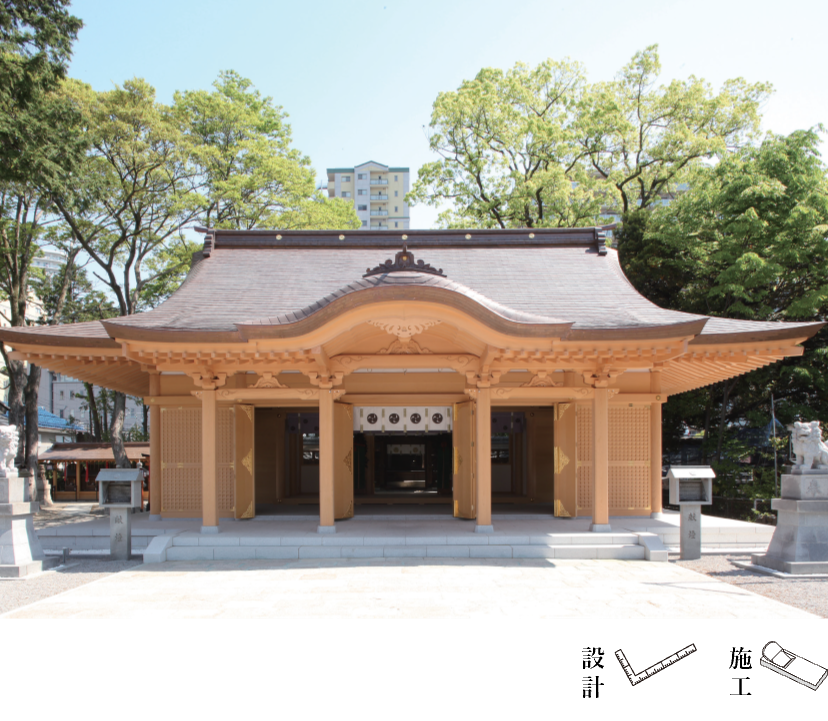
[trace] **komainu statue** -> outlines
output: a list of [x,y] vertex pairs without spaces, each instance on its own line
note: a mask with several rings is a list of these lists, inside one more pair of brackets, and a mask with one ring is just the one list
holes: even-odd
[[19,428],[15,425],[10,425],[6,426],[0,426],[0,466],[3,472],[8,476],[17,476],[17,471],[15,461],[17,455],[19,439]]
[[823,468],[828,472],[828,447],[822,439],[822,434],[819,421],[811,421],[810,423],[797,421],[794,425],[793,438],[793,448],[796,459],[796,466],[803,471],[811,470],[816,464],[816,468]]

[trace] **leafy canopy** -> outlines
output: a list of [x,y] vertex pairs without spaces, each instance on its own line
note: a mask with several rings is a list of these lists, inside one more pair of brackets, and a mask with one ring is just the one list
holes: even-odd
[[519,63],[510,71],[485,68],[472,81],[464,81],[457,91],[440,93],[434,103],[430,125],[429,147],[442,158],[422,167],[408,200],[413,203],[421,202],[437,207],[450,203],[451,208],[441,214],[441,222],[446,226],[521,227],[569,227],[596,223],[602,214],[627,212],[656,203],[663,193],[671,191],[700,160],[716,157],[743,143],[758,130],[760,102],[771,92],[769,84],[749,84],[740,79],[727,81],[718,94],[697,77],[660,86],[657,81],[661,68],[656,45],[637,53],[612,82],[588,84],[582,65],[571,61],[545,61],[533,69]]
[[[780,136],[770,135],[758,146],[741,148],[714,165],[697,167],[689,179],[688,189],[667,206],[631,214],[625,223],[619,251],[626,274],[641,293],[662,306],[686,312],[759,321],[825,322],[828,318],[828,175],[819,154],[820,128]],[[765,427],[770,419],[770,394],[775,396],[777,417],[785,424],[799,418],[828,418],[828,332],[824,329],[806,343],[803,357],[791,358],[729,381],[675,397],[665,407],[665,445],[675,444],[684,426],[709,429],[714,419],[719,431],[708,436],[708,446],[717,447],[719,457],[740,426]]]
[[51,93],[65,75],[72,45],[82,24],[81,20],[67,13],[68,0],[4,0],[0,5],[0,182],[37,183],[54,182],[65,178],[78,152],[79,140],[73,132],[77,117],[70,105],[59,102]]
[[143,80],[133,79],[110,91],[99,93],[76,81],[67,81],[65,91],[83,114],[89,146],[85,159],[75,176],[73,186],[56,195],[55,202],[72,240],[80,245],[97,267],[95,274],[113,293],[121,315],[130,315],[145,307],[144,290],[151,284],[157,286],[166,277],[178,273],[186,262],[176,253],[177,265],[171,266],[157,262],[160,253],[170,254],[173,245],[187,245],[180,228],[195,218],[199,208],[195,171],[188,157],[188,144],[171,109],[155,100],[155,89]]
[[285,228],[320,228],[359,227],[359,222],[351,204],[341,199],[328,200],[316,191],[314,174],[309,159],[292,146],[291,130],[284,110],[253,87],[252,82],[233,71],[223,71],[214,83],[212,91],[201,90],[175,93],[174,109],[183,134],[203,198],[199,218],[207,227],[242,229],[258,227]]

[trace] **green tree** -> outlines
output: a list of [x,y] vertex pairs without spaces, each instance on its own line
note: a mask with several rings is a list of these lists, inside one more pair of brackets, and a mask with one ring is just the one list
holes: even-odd
[[[146,308],[146,292],[163,293],[166,280],[178,276],[189,262],[188,253],[173,250],[177,246],[189,251],[190,246],[182,233],[182,226],[195,218],[199,209],[196,174],[189,160],[189,146],[171,109],[155,101],[155,90],[143,80],[133,79],[111,91],[98,93],[78,82],[66,83],[65,93],[82,113],[90,148],[75,176],[72,186],[55,195],[55,204],[71,238],[91,260],[96,276],[111,292],[119,315],[127,316]],[[120,468],[128,465],[122,437],[125,397],[123,393],[115,393],[110,432],[115,459]]]
[[65,75],[72,45],[82,25],[81,20],[68,13],[69,0],[5,0],[0,6],[0,181],[27,184],[34,178],[61,178],[64,174],[67,156],[71,154],[74,143],[65,144],[64,129],[72,114],[71,106],[47,102],[47,97]]
[[[35,274],[31,265],[50,220],[52,192],[66,182],[83,151],[84,141],[78,130],[78,113],[55,90],[65,73],[73,42],[82,23],[66,11],[67,2],[60,0],[9,0],[0,5],[0,294],[9,304],[8,323],[13,326],[29,325],[37,314],[31,303],[30,281]],[[2,352],[9,381],[10,423],[20,426],[21,434],[17,464],[30,469],[32,490],[38,469],[37,460],[38,423],[37,396],[40,379],[40,367],[10,359],[3,347]]]
[[287,122],[287,114],[268,97],[262,96],[249,80],[232,71],[223,71],[214,83],[212,91],[198,90],[175,93],[174,108],[189,146],[190,161],[194,164],[204,200],[198,219],[208,227],[243,229],[258,227],[293,229],[356,228],[360,225],[352,204],[342,199],[328,199],[315,189],[315,176],[308,158],[292,147],[291,129]]
[[587,170],[586,156],[579,143],[578,117],[587,87],[583,67],[576,62],[547,60],[533,69],[519,62],[510,72],[485,67],[472,81],[464,81],[456,92],[441,92],[435,100],[430,125],[429,147],[442,159],[423,165],[408,199],[412,204],[420,202],[437,207],[451,202],[451,208],[441,213],[440,220],[446,227],[568,227],[594,223],[601,211],[601,201],[594,175]]
[[[691,177],[688,189],[668,206],[654,210],[638,245],[620,244],[627,275],[639,291],[664,306],[693,313],[760,321],[825,322],[828,318],[828,180],[818,149],[821,129],[795,132],[786,137],[770,135],[757,147],[747,147],[725,157],[714,166],[698,168]],[[824,330],[805,344],[806,354],[671,400],[665,408],[665,418],[674,431],[679,427],[676,417],[705,430],[708,451],[717,462],[731,438],[729,430],[744,426],[765,427],[770,419],[770,393],[777,398],[776,414],[784,424],[799,418],[828,418],[828,333]]]
[[758,131],[761,118],[759,108],[771,91],[770,83],[751,84],[740,78],[727,80],[717,94],[704,80],[692,76],[686,81],[674,80],[665,86],[657,84],[661,68],[657,45],[652,45],[634,55],[613,81],[591,85],[579,110],[579,141],[591,167],[613,190],[622,217],[639,208],[648,208],[658,203],[664,194],[671,192],[700,161],[722,156],[746,144]]
[[454,226],[474,224],[486,227],[541,227],[586,225],[597,222],[603,211],[627,216],[639,208],[649,208],[683,181],[686,174],[702,160],[717,157],[744,143],[759,128],[759,105],[771,90],[769,84],[749,84],[740,79],[727,81],[718,93],[697,77],[660,86],[657,81],[661,69],[656,45],[636,54],[612,82],[587,84],[583,68],[577,62],[548,60],[533,69],[518,63],[511,72],[484,68],[473,81],[465,81],[457,91],[440,93],[434,104],[430,126],[430,146],[442,159],[423,166],[409,198],[411,203],[422,202],[438,207],[449,202],[452,207],[441,215],[443,224]]

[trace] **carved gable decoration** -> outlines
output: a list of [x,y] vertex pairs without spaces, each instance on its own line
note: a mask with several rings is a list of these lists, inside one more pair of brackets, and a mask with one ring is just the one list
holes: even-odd
[[389,259],[382,263],[372,269],[369,267],[363,277],[366,277],[393,272],[405,271],[426,273],[446,277],[441,268],[437,269],[421,260],[415,261],[414,254],[407,249],[407,245],[404,242],[402,251],[396,253],[394,261]]
[[391,344],[388,348],[378,351],[378,355],[394,355],[417,354],[430,354],[433,352],[427,348],[421,346],[410,337],[400,337]]
[[557,382],[553,381],[546,371],[538,371],[529,382],[522,384],[522,387],[538,387],[542,388],[547,387],[560,387],[564,385],[562,382]]

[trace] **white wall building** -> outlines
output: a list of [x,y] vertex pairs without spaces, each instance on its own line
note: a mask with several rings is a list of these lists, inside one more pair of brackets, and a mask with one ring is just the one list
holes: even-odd
[[410,190],[410,175],[408,167],[392,167],[373,161],[369,161],[350,168],[327,168],[328,179],[327,188],[329,197],[336,197],[348,199],[352,201],[364,229],[409,229],[409,207],[404,197]]

